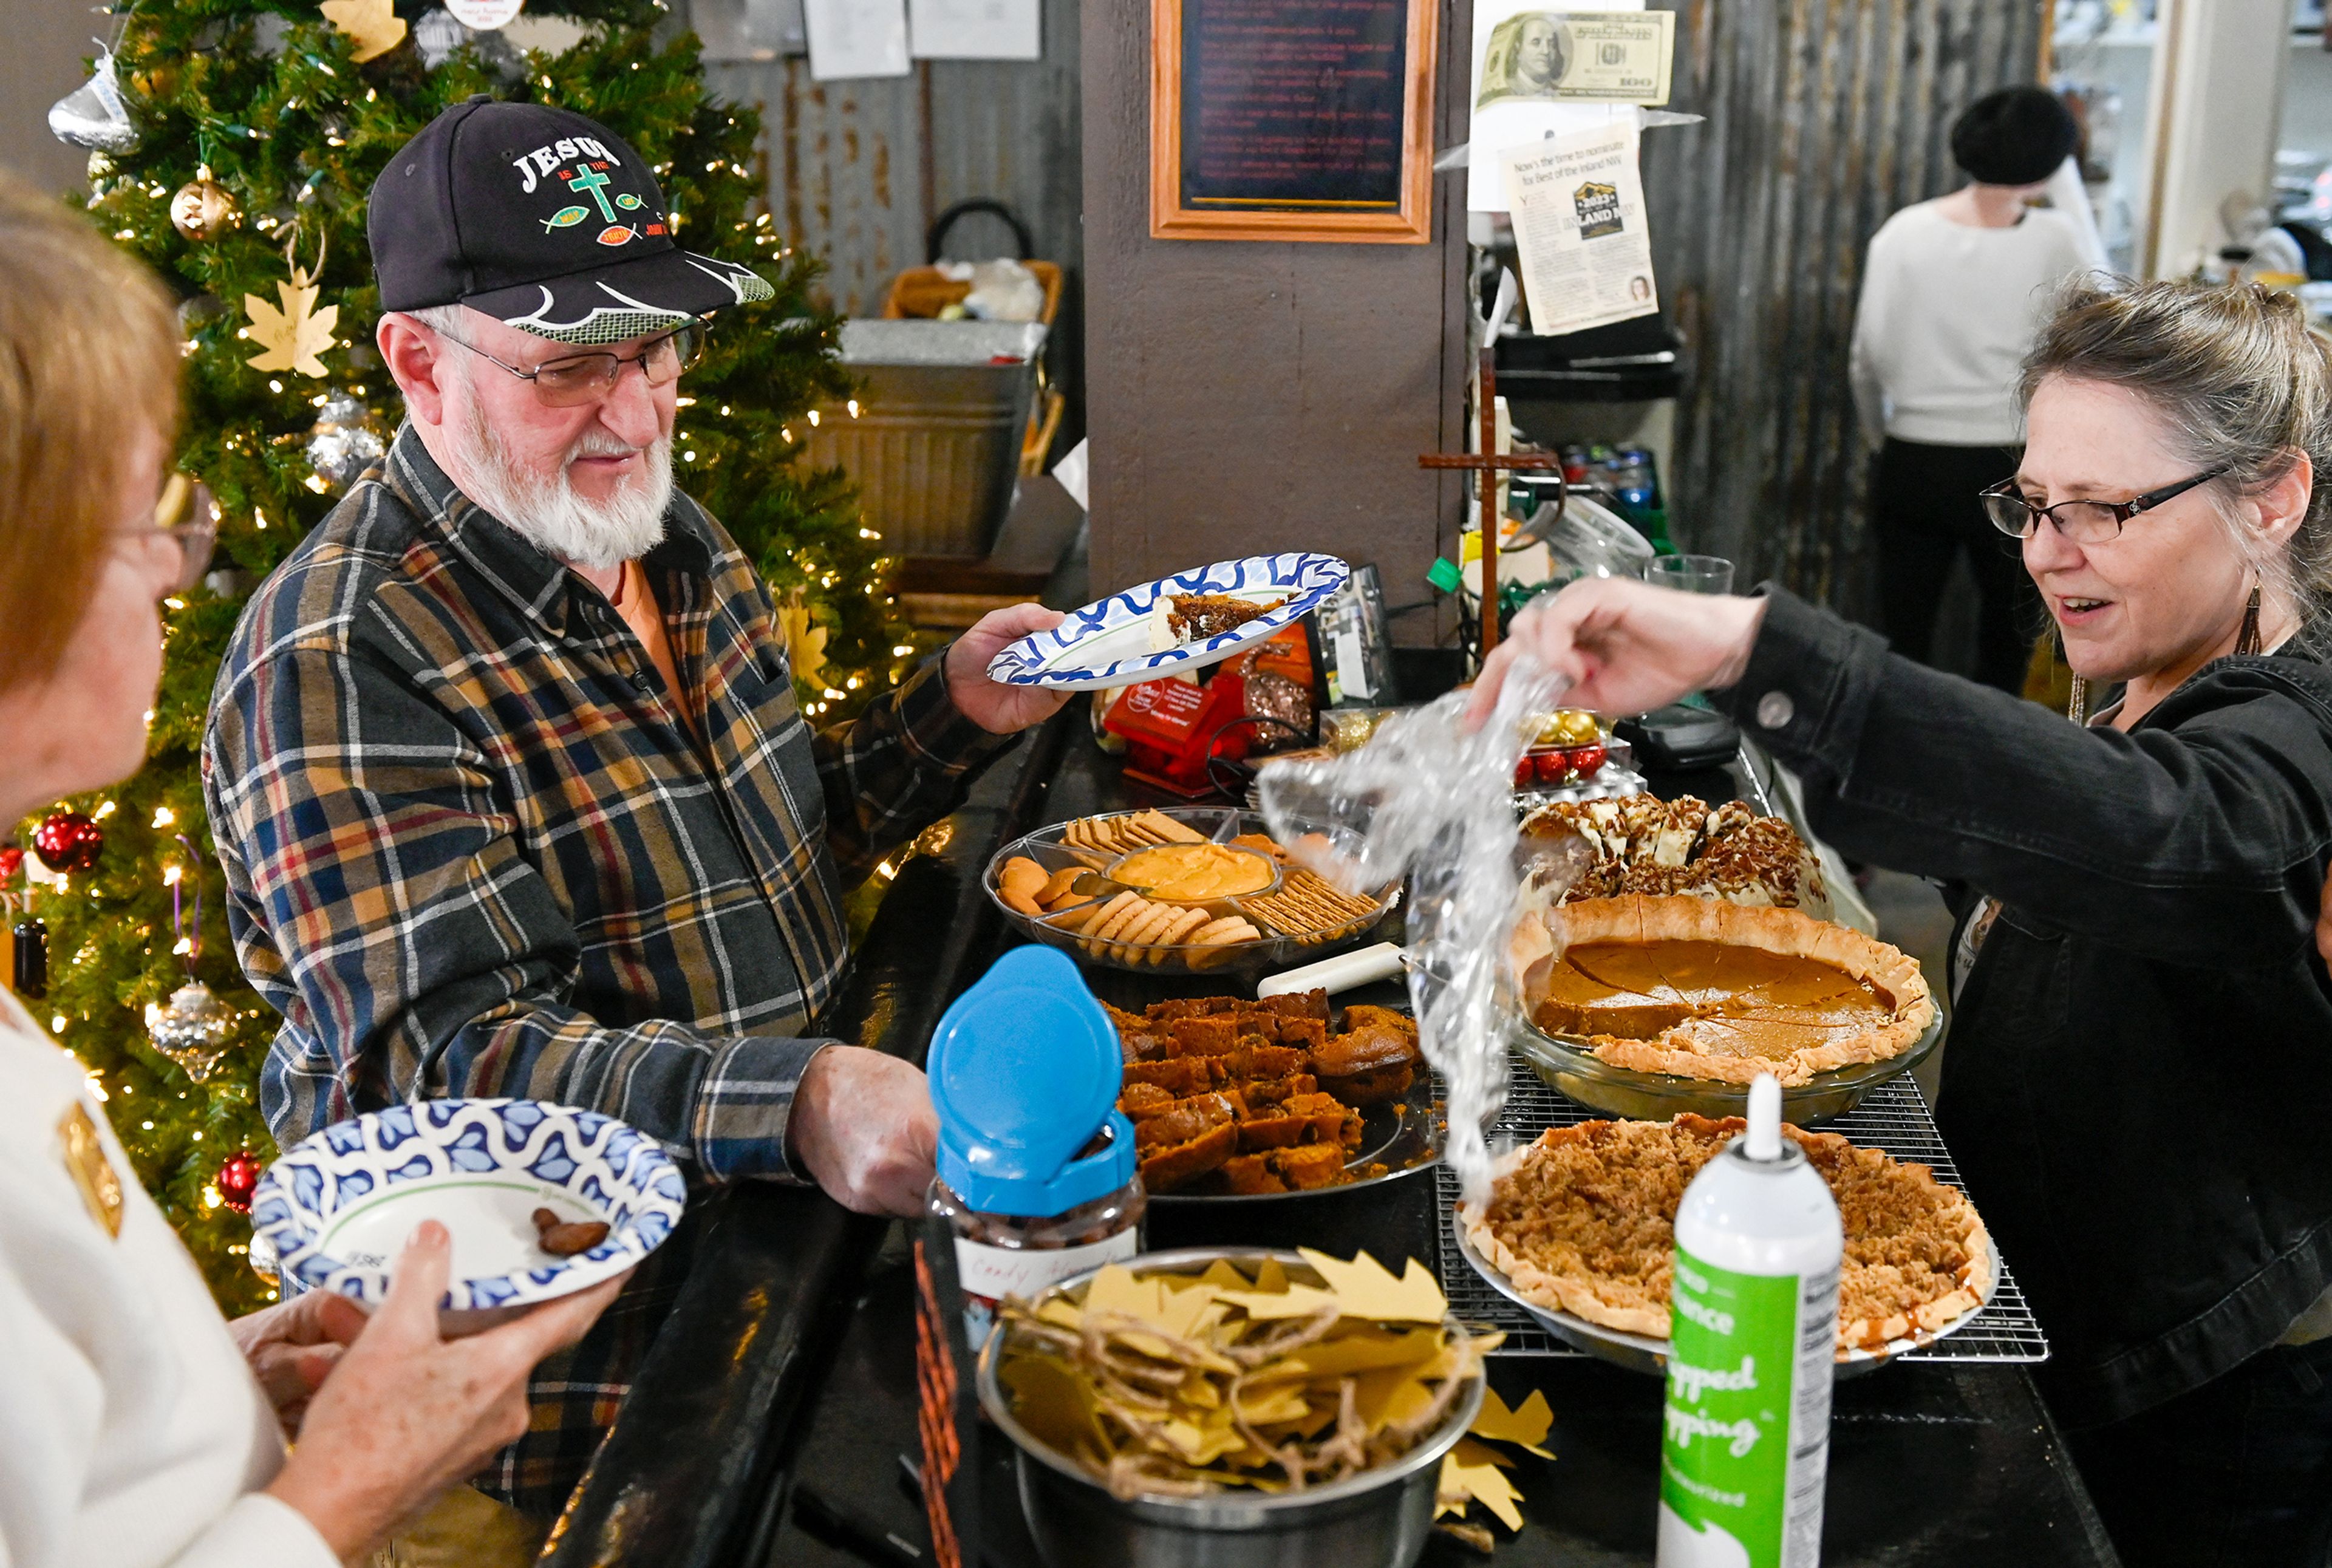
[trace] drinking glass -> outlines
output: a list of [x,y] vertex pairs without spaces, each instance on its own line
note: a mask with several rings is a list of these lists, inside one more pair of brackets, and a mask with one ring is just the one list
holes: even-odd
[[1654,585],[1691,593],[1723,595],[1732,592],[1735,567],[1730,559],[1710,555],[1683,554],[1656,557],[1643,564],[1643,579]]

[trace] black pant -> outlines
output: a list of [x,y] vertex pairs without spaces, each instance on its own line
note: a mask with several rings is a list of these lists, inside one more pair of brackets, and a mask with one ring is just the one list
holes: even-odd
[[2124,1422],[2068,1434],[2075,1459],[2126,1568],[2323,1568],[2332,1562],[2332,1339],[2302,1347],[2272,1347],[2215,1381]]
[[2019,542],[1999,532],[1988,520],[1977,498],[1981,491],[2013,474],[2020,454],[2012,448],[1942,446],[1888,438],[1878,452],[1871,477],[1869,502],[1877,559],[1882,629],[1897,652],[1923,664],[1931,664],[1933,635],[1945,584],[1954,559],[1965,549],[1980,599],[1976,680],[2020,695],[2033,634],[2039,630],[2043,611],[2021,561]]

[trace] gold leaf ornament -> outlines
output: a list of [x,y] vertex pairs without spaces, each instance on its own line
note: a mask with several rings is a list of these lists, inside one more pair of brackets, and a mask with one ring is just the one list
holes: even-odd
[[353,60],[361,64],[394,49],[406,36],[408,25],[394,14],[392,0],[323,0],[319,8],[324,16],[354,42]]
[[823,686],[826,664],[824,650],[830,634],[828,628],[813,626],[808,609],[798,594],[779,609],[779,624],[784,638],[788,664],[795,678],[814,686]]
[[263,371],[292,370],[315,378],[329,374],[319,355],[333,345],[339,306],[315,307],[320,290],[315,280],[323,263],[323,252],[320,245],[315,272],[301,267],[292,258],[292,247],[286,246],[286,261],[291,272],[290,281],[276,284],[282,309],[249,293],[244,296],[244,306],[250,321],[247,334],[265,350],[247,362],[253,368]]

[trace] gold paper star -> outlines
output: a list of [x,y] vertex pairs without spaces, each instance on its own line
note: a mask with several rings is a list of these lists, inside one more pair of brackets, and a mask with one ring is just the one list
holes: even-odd
[[338,305],[314,309],[320,290],[311,275],[294,266],[291,282],[277,283],[282,311],[252,294],[246,294],[244,303],[251,322],[250,334],[266,351],[247,361],[253,368],[266,371],[292,370],[317,378],[329,374],[318,354],[332,345]]
[[407,24],[393,15],[392,0],[323,0],[319,8],[327,18],[354,41],[353,59],[359,63],[372,60],[396,47],[406,36]]

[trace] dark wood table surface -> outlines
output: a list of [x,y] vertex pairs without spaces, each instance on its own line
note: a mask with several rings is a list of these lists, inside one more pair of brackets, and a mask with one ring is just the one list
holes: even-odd
[[[814,1192],[747,1186],[712,1206],[698,1266],[613,1432],[544,1556],[552,1564],[804,1565],[931,1562],[920,1505],[900,1460],[916,1451],[912,1290],[899,1228],[852,1218]],[[2047,1412],[2021,1366],[1901,1363],[1838,1388],[1822,1561],[1834,1566],[2105,1565],[2116,1561]],[[919,1060],[939,1011],[1015,939],[988,904],[980,873],[996,845],[1032,826],[1160,798],[1127,785],[1089,739],[1082,702],[983,782],[937,851],[906,864],[869,933],[836,1033]],[[1500,1539],[1494,1561],[1512,1565],[1649,1563],[1653,1552],[1662,1391],[1658,1381],[1579,1358],[1498,1356],[1492,1381],[1511,1401],[1543,1388],[1555,1413],[1551,1462],[1517,1455],[1525,1530]],[[1439,1222],[1429,1177],[1370,1190],[1228,1211],[1152,1210],[1148,1245],[1260,1244],[1433,1259]],[[982,1445],[984,1560],[1003,1568],[1038,1561],[1020,1525],[1008,1441],[991,1431]],[[1173,983],[1095,970],[1096,991],[1123,1004],[1166,995]],[[1482,1561],[1438,1536],[1423,1561],[1443,1565]]]

